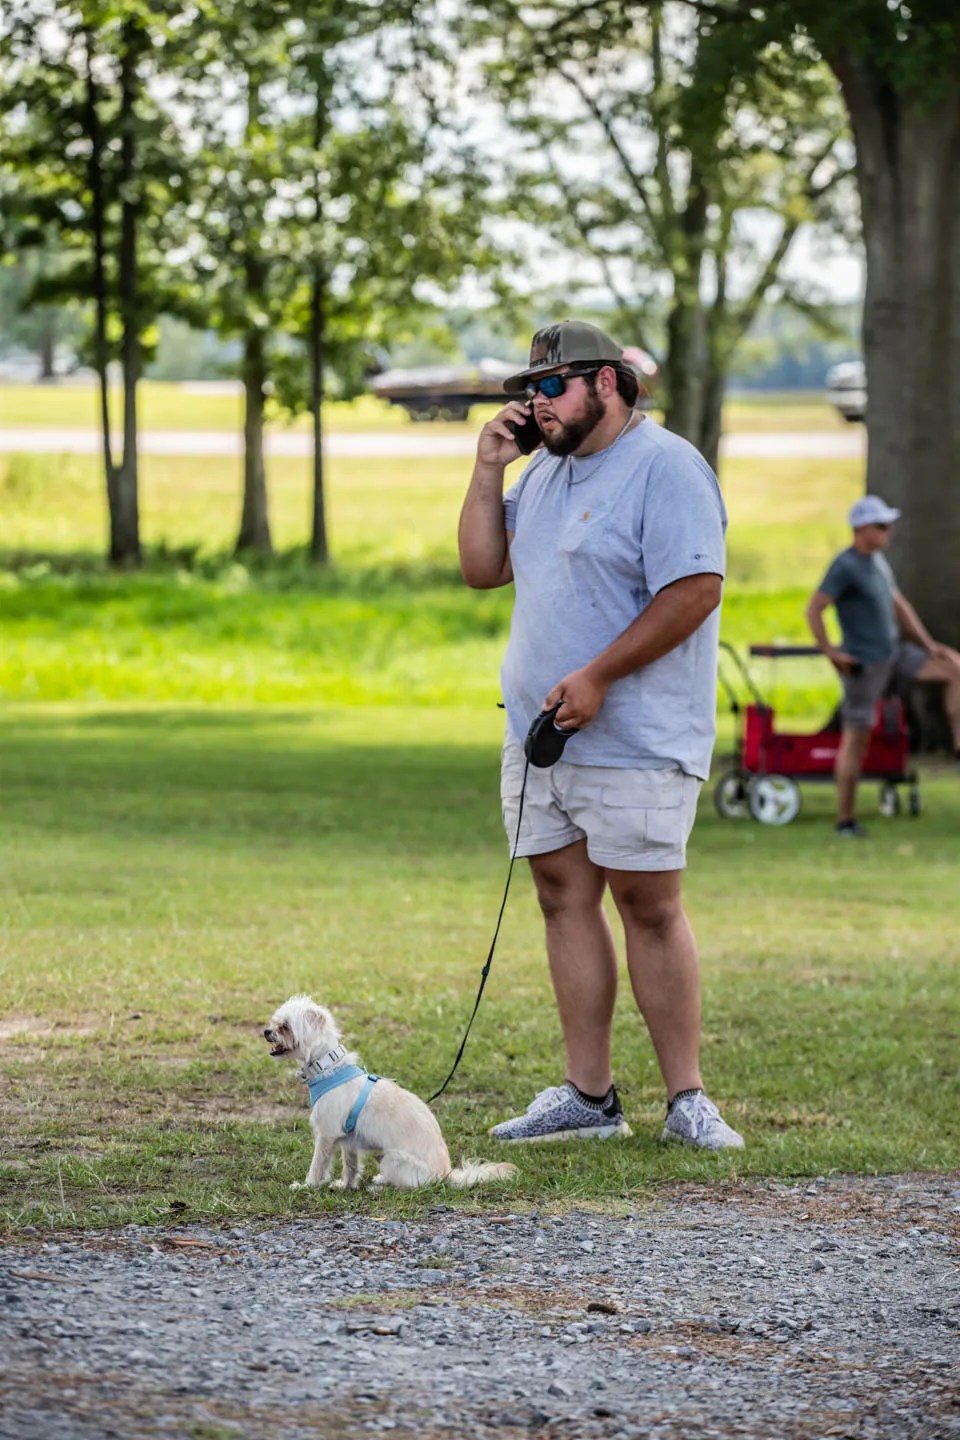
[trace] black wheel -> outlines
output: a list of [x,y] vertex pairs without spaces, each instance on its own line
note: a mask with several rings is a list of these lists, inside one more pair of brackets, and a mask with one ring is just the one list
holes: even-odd
[[750,815],[748,800],[747,783],[743,775],[738,771],[730,771],[723,775],[718,781],[714,791],[714,801],[716,810],[723,819],[747,819]]
[[900,812],[901,806],[899,791],[896,785],[891,782],[886,782],[881,786],[879,809],[881,816],[888,818],[896,817]]
[[918,785],[914,783],[910,786],[908,803],[909,807],[909,812],[911,816],[919,816],[922,812],[922,802],[920,790]]

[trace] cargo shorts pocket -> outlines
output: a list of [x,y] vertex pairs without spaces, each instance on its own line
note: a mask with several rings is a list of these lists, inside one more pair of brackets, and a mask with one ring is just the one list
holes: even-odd
[[618,782],[604,786],[602,797],[603,809],[608,812],[610,829],[619,833],[623,840],[646,845],[682,845],[684,841],[684,797],[681,772],[677,769],[626,772]]

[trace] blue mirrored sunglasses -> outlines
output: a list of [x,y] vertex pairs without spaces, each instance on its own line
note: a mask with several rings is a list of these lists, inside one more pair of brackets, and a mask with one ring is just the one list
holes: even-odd
[[579,376],[596,373],[596,368],[584,370],[577,370],[564,375],[556,374],[551,374],[539,379],[530,379],[525,388],[525,396],[531,402],[538,393],[549,399],[555,399],[566,391],[568,381]]

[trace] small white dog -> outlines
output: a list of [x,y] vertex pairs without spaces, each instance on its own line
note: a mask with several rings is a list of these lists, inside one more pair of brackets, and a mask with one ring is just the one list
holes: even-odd
[[[263,1033],[273,1058],[294,1057],[301,1062],[296,1075],[310,1088],[312,1105],[310,1120],[316,1143],[305,1186],[355,1190],[360,1184],[365,1151],[380,1156],[380,1168],[372,1184],[414,1188],[443,1180],[459,1189],[514,1176],[519,1172],[513,1164],[464,1161],[458,1169],[451,1168],[450,1157],[436,1118],[423,1101],[391,1080],[366,1074],[355,1053],[346,1051],[331,1012],[305,995],[293,996],[276,1011]],[[342,1147],[343,1177],[331,1182],[335,1147]]]

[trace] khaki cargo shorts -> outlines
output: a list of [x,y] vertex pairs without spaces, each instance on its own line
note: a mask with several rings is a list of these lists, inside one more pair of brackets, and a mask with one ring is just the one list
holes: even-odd
[[[528,768],[517,852],[521,858],[545,854],[586,838],[588,858],[599,867],[632,871],[672,871],[686,867],[686,845],[694,823],[701,781],[674,766],[662,769],[625,769],[579,765],[561,760],[548,769]],[[503,820],[511,850],[517,835],[517,821],[525,762],[521,746],[509,735],[504,743],[501,768],[501,795]]]

